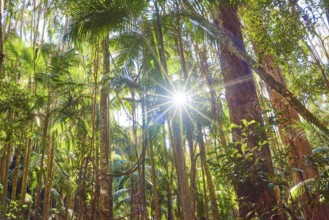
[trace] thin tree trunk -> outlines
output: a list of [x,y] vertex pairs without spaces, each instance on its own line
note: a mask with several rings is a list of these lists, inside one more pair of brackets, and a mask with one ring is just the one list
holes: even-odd
[[227,147],[227,142],[224,131],[223,126],[222,120],[223,116],[223,109],[218,109],[217,101],[217,97],[216,90],[215,90],[212,77],[209,72],[209,66],[208,64],[206,51],[204,49],[201,53],[197,45],[195,46],[196,50],[196,54],[197,53],[199,57],[202,76],[203,76],[207,84],[208,89],[210,90],[211,100],[211,109],[214,120],[216,124],[215,129],[215,131],[218,131],[219,135],[220,142],[223,147]]
[[155,212],[154,219],[156,220],[160,220],[161,218],[160,208],[159,201],[159,194],[156,176],[156,170],[155,157],[153,149],[153,145],[149,146],[149,151],[151,163],[151,177],[153,188],[153,195],[152,204],[154,204],[154,208]]
[[[167,220],[171,220],[173,219],[172,212],[172,188],[171,184],[167,184]],[[167,154],[168,155],[170,154],[169,150],[167,147],[166,140],[167,140],[165,127],[163,124],[162,128],[162,132],[163,144],[165,151]],[[168,176],[168,183],[172,183],[171,182],[172,175],[169,172],[169,162],[168,157],[165,157],[166,164],[165,165],[165,169]]]
[[110,162],[109,158],[111,154],[110,151],[110,146],[109,131],[110,127],[109,122],[110,121],[109,116],[109,73],[110,69],[109,58],[109,40],[107,36],[102,42],[103,52],[103,72],[104,70],[103,81],[101,90],[100,105],[100,213],[101,219],[112,219],[113,215],[112,185],[112,177],[108,175],[110,172]]
[[207,181],[207,184],[210,195],[211,206],[213,214],[213,219],[218,220],[220,219],[220,215],[218,210],[218,206],[216,198],[215,188],[213,183],[212,178],[209,167],[208,168],[206,153],[205,145],[203,140],[203,136],[201,128],[201,125],[198,121],[197,126],[198,133],[199,139],[198,137],[199,142],[201,158],[201,162],[203,166]]
[[[187,180],[186,171],[185,159],[183,149],[182,141],[181,118],[178,117],[178,114],[174,114],[171,122],[173,129],[173,143],[174,155],[176,163],[176,168],[178,179],[180,194],[180,198],[182,206],[183,214],[183,220],[189,220],[194,219],[191,210],[192,206],[191,205],[191,201],[189,189],[189,185]],[[158,9],[157,1],[154,2],[156,12],[157,32],[158,48],[161,64],[161,69],[163,73],[168,87],[169,83],[167,67],[163,40],[162,25],[161,26],[159,7]]]
[[19,35],[22,40],[23,38],[22,34],[23,34],[24,18],[25,8],[26,0],[23,0],[22,7],[22,9],[20,17],[19,21],[20,19],[20,24]]
[[44,161],[46,149],[47,146],[48,148],[48,130],[50,114],[50,92],[48,88],[48,98],[45,116],[44,118],[43,127],[42,140],[41,144],[42,150],[40,162],[40,169],[39,173],[38,180],[36,195],[35,209],[34,220],[38,220],[39,209],[40,203],[40,199],[42,184],[43,173],[44,165]]
[[204,215],[206,216],[204,216],[206,220],[209,220],[209,216],[208,203],[208,197],[206,187],[207,183],[205,179],[205,170],[203,161],[201,159],[201,169],[202,173],[203,189],[203,195],[204,197],[202,201],[203,201],[204,211]]
[[21,154],[22,148],[24,137],[24,127],[22,126],[20,131],[21,135],[20,138],[22,142],[20,144],[19,142],[18,148],[16,154],[16,158],[14,172],[14,177],[13,181],[12,188],[11,200],[15,200],[16,199],[16,195],[18,180],[19,169]]
[[[22,206],[25,202],[25,200],[27,188],[28,179],[29,167],[30,160],[32,147],[32,142],[31,138],[27,137],[26,138],[26,143],[24,153],[24,161],[22,179],[21,192],[20,194],[21,198],[20,202]],[[30,131],[31,133],[33,130],[34,126],[33,122],[31,122]],[[37,143],[34,145],[37,146]]]
[[45,0],[44,5],[45,3],[44,17],[41,36],[40,42],[40,46],[44,44],[45,26],[46,27],[48,15],[48,0]]
[[[190,153],[191,168],[190,177],[190,189],[191,207],[191,211],[194,216],[195,211],[196,197],[196,165],[195,150],[193,144],[193,127],[194,127],[189,115],[184,113],[183,118],[183,122],[185,129],[186,137],[188,146]],[[177,34],[178,42],[177,42],[180,59],[181,66],[183,74],[186,87],[185,90],[189,92],[189,82],[188,84],[189,77],[188,73],[185,59],[183,43],[181,29],[179,26],[176,30]],[[178,24],[180,18],[178,18]]]
[[180,199],[182,207],[183,215],[183,219],[185,220],[189,220],[194,219],[191,207],[191,201],[188,183],[187,179],[185,158],[182,143],[182,121],[181,116],[177,111],[172,117],[171,122],[172,126],[173,142],[173,149],[175,160],[177,175],[180,194]]
[[42,219],[44,220],[48,220],[49,218],[49,211],[51,207],[51,197],[52,181],[53,165],[55,148],[56,146],[54,138],[54,134],[52,135],[51,136],[49,141],[48,156],[48,161],[46,173],[45,188],[44,194],[43,213]]
[[[146,194],[146,190],[145,167],[145,158],[144,158],[141,165],[140,172],[140,181],[139,185],[140,189],[140,195],[141,211],[140,209],[141,215],[141,220],[147,220],[147,213]],[[147,148],[147,131],[146,118],[146,114],[144,114],[146,111],[146,104],[145,97],[143,94],[142,99],[142,113],[143,111],[142,118],[142,148],[145,149]]]
[[2,197],[1,204],[4,205],[7,203],[8,187],[8,183],[9,171],[10,161],[12,150],[12,145],[9,139],[9,144],[8,142],[6,149],[5,147],[6,155],[3,159],[5,163],[4,166],[3,180],[2,185],[3,185],[2,192]]
[[[94,71],[94,83],[93,100],[92,121],[92,130],[91,143],[90,156],[91,154],[94,161],[98,161],[98,143],[96,146],[95,142],[96,130],[97,129],[96,122],[96,112],[98,85],[98,79],[99,59],[99,46],[97,43],[95,50]],[[99,193],[99,179],[98,167],[94,167],[94,170],[93,177],[96,176],[95,180],[95,184],[91,186],[93,186],[94,190],[91,201],[92,201],[91,206],[92,207],[91,211],[91,215],[90,215],[92,219],[95,219],[96,207],[96,201],[98,197]]]
[[1,1],[0,4],[0,74],[2,74],[2,67],[4,54],[3,53],[3,29],[2,31],[3,26],[2,21],[3,14],[3,10],[4,4],[3,6],[3,1]]
[[[250,219],[258,215],[265,219],[280,219],[272,209],[277,203],[277,200],[273,191],[269,190],[268,183],[271,179],[266,180],[262,179],[259,174],[261,173],[268,178],[271,178],[274,174],[269,147],[268,145],[262,146],[262,149],[255,149],[255,146],[259,146],[259,143],[266,140],[264,132],[259,132],[259,135],[248,135],[247,141],[247,145],[253,153],[252,161],[244,161],[245,164],[242,169],[247,169],[253,166],[253,169],[242,171],[248,175],[244,181],[235,181],[236,188],[239,199],[239,214],[241,218]],[[221,46],[221,63],[223,75],[223,79],[225,84],[226,96],[230,113],[231,122],[238,125],[242,124],[241,120],[251,121],[253,120],[261,126],[264,125],[260,111],[256,108],[258,101],[256,90],[250,68],[249,69],[248,64],[242,61],[229,51],[227,47]],[[221,26],[226,30],[230,31],[230,36],[235,42],[241,51],[245,52],[236,6],[228,5],[220,7],[216,22],[220,22]],[[244,153],[241,149],[242,130],[239,128],[233,128],[233,141],[237,142],[237,148],[243,156]],[[263,161],[254,166],[255,158],[262,158]],[[250,126],[249,129],[255,129]]]
[[[130,216],[131,220],[138,220],[140,216],[139,201],[138,182],[134,176],[134,172],[130,177],[131,183],[131,187],[130,185],[131,191],[131,214]],[[132,102],[131,107],[132,105],[132,117],[133,139],[133,143],[131,146],[131,158],[135,158],[134,159],[138,156],[137,151],[137,144],[138,146],[137,137],[137,128],[136,119],[137,121],[136,114],[136,106],[135,93],[134,89],[131,89]]]
[[[38,7],[38,10],[37,17],[38,18],[34,19],[34,23],[35,27],[34,25],[33,40],[33,50],[37,49],[36,48],[36,46],[38,35],[39,24],[42,11],[42,1],[44,0],[40,0]],[[33,2],[36,3],[36,1]]]

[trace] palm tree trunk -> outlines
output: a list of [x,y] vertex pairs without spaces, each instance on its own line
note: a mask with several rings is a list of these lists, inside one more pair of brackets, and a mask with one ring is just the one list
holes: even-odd
[[[174,155],[176,163],[176,168],[178,179],[180,193],[180,197],[182,206],[183,214],[183,219],[188,220],[195,219],[192,217],[194,213],[191,212],[191,201],[188,183],[186,175],[186,168],[182,142],[182,132],[181,128],[182,124],[179,123],[181,119],[175,114],[172,119],[171,124],[172,122],[173,134],[173,143]],[[165,54],[163,39],[162,27],[160,19],[160,14],[158,6],[156,0],[154,5],[156,12],[157,32],[158,48],[161,64],[161,68],[165,78],[166,82],[168,82],[168,74],[166,61]]]
[[[194,215],[195,211],[196,197],[196,165],[195,150],[193,144],[193,127],[194,127],[189,115],[185,114],[183,116],[183,122],[185,129],[186,137],[188,146],[190,153],[191,168],[190,177],[190,189],[191,207],[191,211]],[[189,78],[185,59],[181,29],[179,26],[176,30],[177,32],[177,42],[181,66],[183,74],[186,87],[185,90],[189,91],[189,84],[188,82]],[[178,21],[176,22],[179,22],[179,18],[178,16]]]
[[1,1],[0,4],[0,75],[2,72],[2,66],[4,54],[3,53],[3,29],[2,31],[3,26],[2,21],[3,14],[3,10],[4,4],[3,6],[3,1]]
[[11,200],[15,200],[16,198],[16,194],[18,181],[18,177],[20,161],[22,148],[24,137],[24,128],[22,125],[21,130],[21,135],[20,139],[22,140],[22,143],[19,144],[18,147],[16,154],[16,158],[14,172],[14,176],[13,180],[12,189]]
[[180,194],[180,199],[182,207],[183,215],[183,219],[185,220],[189,220],[194,219],[191,207],[191,201],[186,172],[186,166],[184,153],[182,143],[182,126],[181,115],[177,113],[172,116],[171,122],[172,126],[173,142],[173,149],[175,160],[179,188]]
[[199,57],[202,76],[203,76],[207,84],[208,89],[210,90],[211,100],[211,109],[214,120],[216,124],[215,129],[216,132],[218,130],[220,142],[223,147],[227,147],[227,142],[224,131],[223,126],[222,120],[223,116],[223,109],[219,109],[217,103],[217,96],[215,88],[214,88],[212,76],[209,73],[209,66],[208,64],[206,51],[204,48],[200,53],[200,51],[197,45],[194,47],[196,48],[196,52]]
[[203,207],[204,218],[207,220],[209,220],[209,216],[208,203],[208,197],[206,187],[207,183],[205,179],[205,169],[203,161],[201,159],[201,169],[202,173],[203,189],[203,205],[204,209]]
[[9,142],[4,150],[6,151],[5,157],[3,158],[4,162],[4,168],[2,184],[3,184],[2,195],[1,205],[5,205],[7,201],[8,189],[8,183],[9,171],[10,161],[12,150],[12,144]]
[[[140,181],[139,185],[140,195],[140,205],[141,211],[140,209],[141,215],[141,220],[147,220],[147,212],[146,195],[145,166],[145,157],[142,162],[140,170],[139,169],[140,175]],[[146,149],[147,147],[147,131],[146,118],[146,114],[142,114],[142,143],[143,147],[141,148]],[[143,94],[142,99],[142,104],[141,102],[142,108],[142,112],[145,113],[146,111],[146,106],[145,97]]]
[[112,177],[108,175],[110,172],[110,162],[109,158],[111,154],[110,153],[110,148],[109,131],[110,127],[109,122],[110,122],[109,115],[109,84],[108,84],[110,67],[109,64],[109,40],[107,36],[102,42],[103,50],[103,72],[104,70],[103,81],[101,90],[100,105],[100,213],[101,219],[112,219],[113,215],[112,185]]
[[52,135],[51,136],[49,142],[48,157],[48,161],[46,173],[45,188],[44,198],[43,209],[43,214],[42,219],[44,220],[48,220],[49,218],[49,212],[51,204],[51,198],[52,180],[53,164],[54,158],[55,146],[56,146],[54,138],[54,134]]
[[[140,216],[139,201],[138,182],[134,176],[134,174],[132,174],[130,178],[131,180],[131,214],[130,219],[133,220],[138,220]],[[136,106],[135,93],[134,89],[131,89],[132,103],[132,117],[133,139],[133,143],[131,146],[131,157],[135,159],[138,155],[137,154],[137,147],[138,143],[137,138],[137,128],[136,119],[137,121],[136,114]],[[138,174],[140,174],[139,171]]]
[[220,215],[218,210],[218,206],[216,198],[215,188],[213,183],[211,174],[207,162],[205,145],[203,140],[203,136],[200,123],[197,123],[198,137],[199,135],[198,141],[199,139],[200,152],[201,158],[201,162],[203,166],[207,181],[207,184],[210,195],[211,206],[213,214],[213,219],[219,220],[220,219]]
[[[90,153],[91,157],[94,161],[98,161],[98,145],[95,144],[97,126],[96,125],[96,107],[97,103],[98,81],[99,58],[99,46],[97,43],[95,50],[94,71],[93,70],[94,82],[93,98],[92,119],[92,127],[91,142],[91,146]],[[98,198],[99,186],[99,178],[98,180],[99,175],[98,170],[98,166],[94,168],[93,177],[95,176],[97,177],[92,179],[94,180],[95,178],[95,184],[92,185],[94,190],[91,201],[91,218],[93,219],[95,218],[96,208],[96,199]]]
[[[228,50],[227,47],[221,47],[221,63],[228,105],[230,114],[231,122],[240,126],[242,120],[254,121],[262,126],[263,122],[260,111],[254,107],[258,102],[256,90],[250,68],[247,63],[243,62]],[[268,180],[264,180],[260,177],[259,172],[270,178],[274,173],[269,146],[266,145],[261,148],[253,152],[253,157],[252,161],[245,161],[245,168],[252,167],[257,157],[263,158],[263,162],[257,165],[253,171],[249,170],[248,175],[245,181],[238,181],[235,183],[238,197],[240,198],[239,203],[239,214],[241,218],[251,219],[257,215],[262,215],[264,219],[279,219],[271,209],[278,203],[274,193],[268,187]],[[230,36],[235,42],[239,46],[239,50],[245,51],[236,6],[229,5],[220,7],[217,20],[225,30],[230,31]],[[259,135],[248,135],[247,145],[251,150],[261,142],[266,140],[264,132],[260,132]],[[241,140],[242,130],[238,128],[232,129],[233,135],[233,141],[239,143]],[[243,156],[241,145],[237,144],[238,149]],[[252,207],[250,204],[254,204]]]
[[157,220],[161,220],[160,206],[159,203],[159,194],[157,182],[156,175],[156,168],[155,157],[152,144],[149,147],[148,145],[150,157],[151,163],[151,176],[153,188],[153,195],[152,204],[154,204],[154,208],[155,212],[154,219]]
[[20,22],[19,36],[22,40],[23,38],[22,33],[23,35],[24,18],[25,8],[26,0],[23,0],[21,13],[20,16],[20,20],[19,18]]
[[[26,137],[26,143],[24,153],[24,161],[22,179],[21,191],[20,195],[21,197],[20,203],[22,206],[25,202],[25,200],[27,188],[28,179],[29,167],[30,160],[32,147],[32,141],[30,137]],[[34,127],[33,122],[31,122],[30,131],[31,132],[32,132]],[[37,146],[37,142],[36,141],[35,146]]]
[[[171,184],[167,184],[167,220],[171,220],[173,219],[172,212],[172,188]],[[165,126],[162,126],[162,131],[163,145],[166,153],[167,153],[168,156],[170,153],[167,147],[166,141],[167,139],[166,135],[166,131]],[[168,157],[165,157],[165,169],[168,176],[168,183],[171,183],[172,177],[169,170],[169,161]]]
[[38,180],[36,195],[35,209],[34,220],[37,220],[38,218],[40,202],[40,197],[42,185],[43,172],[44,166],[44,161],[46,149],[46,147],[50,147],[48,145],[48,130],[50,114],[50,92],[48,88],[48,98],[45,116],[44,119],[43,125],[42,140],[41,144],[42,149],[40,163],[40,169],[39,173]]

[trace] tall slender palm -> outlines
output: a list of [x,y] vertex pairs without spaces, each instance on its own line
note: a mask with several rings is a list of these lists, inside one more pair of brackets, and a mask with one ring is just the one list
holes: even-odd
[[95,40],[95,38],[102,39],[103,55],[103,76],[101,92],[100,107],[100,116],[101,122],[100,129],[101,133],[100,140],[100,193],[100,211],[101,219],[113,218],[112,182],[110,175],[111,167],[111,159],[109,159],[111,155],[111,149],[109,137],[110,128],[109,107],[109,78],[110,74],[109,61],[109,33],[118,29],[123,25],[125,20],[139,15],[140,12],[144,7],[143,1],[111,1],[85,1],[73,5],[72,10],[72,22],[69,28],[69,35],[74,39],[82,38]]

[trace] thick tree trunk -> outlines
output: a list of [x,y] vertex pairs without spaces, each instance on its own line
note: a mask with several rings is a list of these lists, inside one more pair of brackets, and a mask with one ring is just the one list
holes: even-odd
[[[299,118],[298,114],[286,101],[279,93],[272,89],[268,88],[272,105],[277,114],[277,118],[279,121],[279,131],[281,138],[283,142],[289,149],[289,163],[292,168],[295,168],[300,171],[292,172],[292,178],[295,184],[314,177],[318,176],[318,171],[314,168],[306,164],[306,157],[312,155],[312,148],[307,138],[304,130],[293,127],[294,123],[298,122]],[[285,85],[285,81],[281,72],[280,68],[274,64],[273,57],[270,55],[266,55],[261,58],[262,64],[275,79],[279,82]]]
[[[265,219],[280,219],[272,210],[276,206],[277,202],[274,192],[269,189],[268,184],[271,177],[274,173],[271,160],[270,150],[267,144],[260,149],[256,149],[260,142],[266,141],[264,132],[258,132],[258,135],[248,135],[247,140],[247,145],[253,153],[252,157],[252,161],[244,161],[245,165],[243,169],[248,169],[248,175],[244,181],[236,181],[236,186],[237,194],[239,198],[239,214],[241,218],[250,219],[258,215]],[[261,126],[263,126],[263,122],[260,110],[254,107],[258,105],[258,99],[251,71],[247,63],[242,61],[229,51],[227,47],[221,47],[221,63],[228,105],[232,123],[240,125],[242,120],[251,121],[253,120]],[[220,7],[216,22],[220,22],[222,28],[229,31],[232,38],[241,51],[245,52],[239,21],[237,14],[237,8],[233,5]],[[233,128],[233,141],[237,142],[238,151],[243,154],[240,143],[242,136],[242,130],[239,128]],[[262,158],[262,162],[256,165],[253,165],[257,158]],[[265,175],[266,179],[262,178],[261,175]],[[249,129],[255,129],[250,126]]]
[[112,219],[113,215],[112,184],[112,177],[108,175],[110,172],[110,163],[109,159],[110,155],[110,151],[109,128],[110,130],[109,121],[110,123],[109,116],[109,70],[109,40],[107,36],[103,41],[103,72],[104,70],[103,81],[101,90],[100,105],[100,180],[100,199],[99,203],[100,207],[100,212],[101,220]]

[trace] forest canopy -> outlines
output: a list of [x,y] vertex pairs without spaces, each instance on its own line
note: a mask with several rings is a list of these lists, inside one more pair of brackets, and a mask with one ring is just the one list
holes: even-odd
[[327,220],[329,215],[329,40],[329,0],[210,0],[206,1],[190,0],[3,0],[0,4],[0,219],[66,220],[81,219],[115,220],[120,219],[143,220],[152,219],[213,220],[229,219],[268,220]]

